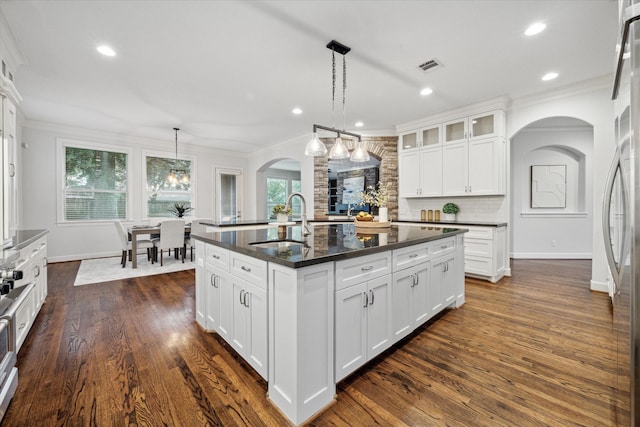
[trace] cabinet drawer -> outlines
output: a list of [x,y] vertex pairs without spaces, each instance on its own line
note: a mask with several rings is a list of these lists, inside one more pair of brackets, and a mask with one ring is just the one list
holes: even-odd
[[206,244],[206,248],[205,253],[206,254],[205,263],[206,263],[224,270],[227,271],[229,270],[229,250],[210,244]]
[[230,252],[230,272],[234,275],[251,283],[265,290],[267,289],[267,263],[268,262],[251,257],[233,252]]
[[465,240],[470,239],[493,239],[493,228],[487,227],[482,228],[469,228],[469,231],[465,235]]
[[382,253],[369,255],[336,262],[335,269],[336,290],[338,290],[375,278],[392,273],[392,258],[391,251]]
[[471,255],[483,257],[491,257],[493,252],[493,240],[474,239],[470,239],[466,238],[464,242],[464,251],[465,255]]
[[17,350],[19,350],[26,337],[31,325],[32,320],[34,316],[34,310],[33,291],[29,291],[29,294],[23,301],[16,311],[15,319],[16,323],[15,329],[16,333]]
[[492,267],[492,259],[488,258],[473,256],[469,256],[465,255],[465,261],[464,265],[465,273],[473,274],[484,276],[491,276],[493,268]]
[[427,261],[429,257],[428,244],[419,244],[421,245],[412,246],[395,250],[393,250],[393,272],[398,271]]
[[428,249],[430,257],[438,256],[446,254],[455,251],[455,238],[445,238],[447,239],[442,239],[428,244]]

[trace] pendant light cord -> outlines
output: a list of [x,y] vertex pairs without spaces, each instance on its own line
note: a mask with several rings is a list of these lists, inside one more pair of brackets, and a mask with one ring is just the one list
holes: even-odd
[[336,76],[335,54],[335,51],[332,51],[332,127],[335,128],[335,118],[334,120],[335,114],[334,115],[335,110],[335,98]]
[[343,107],[343,130],[346,130],[346,106],[345,108],[346,100],[346,71],[347,73],[346,64],[346,57],[347,56],[343,55],[343,101],[342,99]]

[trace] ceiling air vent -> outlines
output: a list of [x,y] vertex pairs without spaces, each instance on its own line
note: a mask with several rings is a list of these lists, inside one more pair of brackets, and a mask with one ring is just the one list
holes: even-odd
[[426,72],[442,66],[442,64],[435,59],[431,59],[423,63],[418,66],[422,71]]

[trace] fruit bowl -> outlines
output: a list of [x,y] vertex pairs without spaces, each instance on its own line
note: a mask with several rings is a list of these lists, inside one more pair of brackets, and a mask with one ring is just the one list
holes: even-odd
[[368,222],[373,220],[373,216],[356,216],[356,221],[359,221]]

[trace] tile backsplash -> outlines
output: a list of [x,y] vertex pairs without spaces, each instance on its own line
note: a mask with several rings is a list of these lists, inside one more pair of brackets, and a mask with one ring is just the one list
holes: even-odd
[[399,220],[420,220],[421,210],[442,210],[443,205],[448,202],[452,202],[458,205],[460,209],[457,219],[463,221],[475,221],[504,222],[508,221],[508,199],[504,196],[491,196],[481,197],[476,197],[421,198],[400,198],[398,203],[399,215]]

